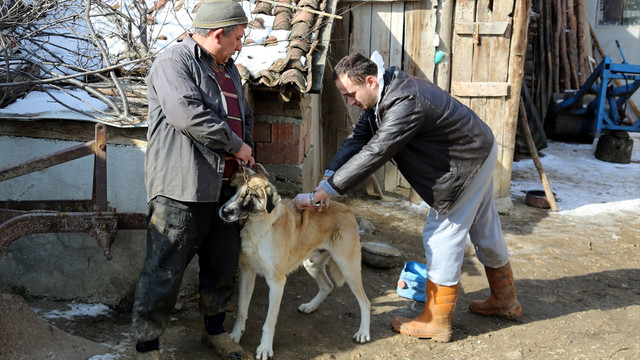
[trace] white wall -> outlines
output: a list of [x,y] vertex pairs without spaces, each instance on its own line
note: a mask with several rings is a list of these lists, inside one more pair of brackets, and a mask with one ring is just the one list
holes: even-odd
[[[618,40],[626,61],[630,64],[636,65],[640,65],[640,26],[601,26],[597,25],[597,9],[599,0],[587,0],[586,3],[590,23],[594,30],[600,44],[607,56],[611,58],[614,63],[622,63],[623,61],[615,41]],[[632,98],[636,105],[640,106],[640,91],[637,91]]]
[[[33,173],[8,180],[0,183],[0,200],[87,200],[92,198],[93,164],[93,156],[87,156],[82,158],[58,165]],[[146,212],[146,197],[144,183],[144,153],[146,149],[133,146],[111,145],[107,146],[107,195],[109,203],[119,212]],[[0,136],[0,168],[43,156],[81,144],[80,142],[19,137]]]
[[[0,283],[2,292],[104,303],[108,305],[126,304],[131,301],[139,273],[145,257],[146,235],[145,230],[119,231],[112,247],[113,260],[107,261],[95,239],[87,234],[35,234],[20,238],[9,246],[0,260]],[[9,180],[0,183],[0,200],[88,200],[92,197],[93,155]],[[146,213],[146,193],[144,185],[144,148],[132,146],[107,145],[107,168],[108,202],[120,213],[129,212]],[[50,154],[80,144],[80,142],[0,136],[0,168]],[[182,286],[197,284],[197,261],[193,260]]]

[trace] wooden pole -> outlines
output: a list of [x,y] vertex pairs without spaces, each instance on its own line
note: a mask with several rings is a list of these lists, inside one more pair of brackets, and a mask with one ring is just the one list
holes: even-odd
[[[560,58],[559,25],[558,16],[556,16],[556,23],[554,27],[553,35],[554,39],[554,51],[552,52],[553,56],[553,67],[554,71],[553,76],[553,85],[554,93],[561,93],[560,84]],[[561,0],[557,0],[552,2],[555,5],[553,10],[557,12],[558,8],[557,3]]]
[[576,33],[577,33],[577,21],[574,9],[574,0],[566,0],[566,15],[567,29],[566,36],[569,58],[571,81],[571,88],[578,89],[581,85],[578,75],[578,53]]
[[452,36],[453,20],[453,10],[454,6],[453,1],[441,1],[437,8],[437,13],[438,17],[436,30],[440,39],[440,46],[437,48],[445,53],[444,61],[441,61],[435,68],[435,72],[434,76],[436,85],[445,90],[446,91],[450,91],[451,79],[451,51],[453,35]]
[[557,204],[545,172],[541,162],[535,145],[533,141],[527,118],[526,112],[523,99],[520,97],[519,108],[519,122],[525,136],[525,139],[530,153],[540,177],[545,193],[546,198],[550,206],[550,211],[558,211]]
[[575,10],[577,18],[577,32],[578,60],[578,73],[580,85],[584,84],[590,75],[590,71],[588,71],[588,54],[589,52],[587,44],[587,33],[586,29],[590,24],[586,17],[586,10],[584,4],[584,0],[575,0]]
[[[556,83],[554,80],[556,77],[557,67],[554,67],[554,47],[552,25],[551,16],[552,18],[552,7],[550,1],[542,1],[544,8],[544,17],[545,15],[543,30],[544,28],[545,40],[545,51],[547,64],[547,68],[549,69],[547,85],[547,94],[549,94],[549,98],[551,98],[554,91],[558,92],[555,88]],[[547,103],[543,104],[546,108]]]
[[527,35],[530,18],[531,8],[531,0],[524,0],[520,1],[515,1],[513,16],[513,28],[509,52],[510,56],[508,66],[508,81],[511,91],[505,102],[504,125],[504,134],[510,134],[513,136],[504,136],[503,139],[501,162],[502,166],[506,169],[505,174],[500,176],[505,179],[510,179],[511,177],[513,155],[515,151],[515,137],[518,121],[518,106],[520,95],[520,90],[522,86],[524,78],[524,64],[526,59],[527,41]]
[[545,16],[544,9],[545,7],[542,1],[538,1],[538,8],[539,14],[538,23],[538,35],[540,56],[538,56],[540,63],[540,69],[538,78],[539,80],[539,95],[537,105],[541,110],[543,119],[545,118],[548,101],[548,76],[549,78],[547,60],[548,52],[547,54],[546,32],[544,20]]
[[571,89],[571,78],[569,61],[567,48],[566,37],[566,24],[564,15],[564,11],[565,7],[562,4],[563,0],[556,0],[556,16],[558,24],[557,25],[557,29],[559,40],[559,48],[561,63],[561,70],[563,84],[560,84],[560,92],[567,89]]

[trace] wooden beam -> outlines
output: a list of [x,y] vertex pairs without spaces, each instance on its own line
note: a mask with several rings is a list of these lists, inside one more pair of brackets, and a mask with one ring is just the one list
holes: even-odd
[[[510,97],[517,95],[518,90],[504,97],[490,97],[486,99],[485,111],[486,115],[482,118],[491,128],[498,145],[498,162],[501,166],[497,166],[494,172],[494,194],[504,198],[503,194],[508,193],[511,181],[511,167],[513,156],[513,149],[503,145],[511,143],[509,139],[515,138],[515,134],[511,131],[511,127],[507,125],[509,121],[505,116],[506,104]],[[515,25],[510,25],[503,35],[486,37],[489,46],[490,66],[487,71],[488,76],[486,81],[500,83],[509,81],[509,63],[513,56],[510,52],[510,46],[512,39],[512,30]],[[515,0],[494,0],[492,10],[492,21],[513,23],[512,15],[515,7]]]
[[[49,120],[17,121],[0,119],[0,135],[22,137],[49,139],[85,142],[95,138],[95,124],[91,122],[67,120]],[[147,128],[143,127],[126,128],[112,127],[110,126],[107,132],[107,143],[112,144],[145,147],[147,146],[146,136]]]
[[[515,90],[507,100],[505,108],[505,134],[515,134],[509,138],[505,137],[502,145],[505,153],[505,155],[510,154],[512,163],[515,146],[515,136],[517,128],[520,99],[520,91],[524,76],[524,65],[526,56],[527,40],[527,33],[529,24],[531,9],[531,0],[524,0],[522,1],[516,0],[513,17],[513,32],[510,47],[509,74],[508,76],[510,87]],[[511,179],[512,165],[507,163],[503,156],[502,166],[509,170],[505,171],[503,177],[504,181]],[[508,189],[503,189],[500,197],[508,196]]]

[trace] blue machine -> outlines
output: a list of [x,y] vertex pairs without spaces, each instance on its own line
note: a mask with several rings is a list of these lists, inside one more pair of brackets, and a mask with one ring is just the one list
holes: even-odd
[[[555,105],[551,110],[554,115],[566,110],[573,115],[581,115],[595,119],[595,128],[593,133],[596,138],[600,137],[602,130],[613,130],[633,132],[640,132],[640,120],[631,125],[622,124],[623,118],[620,114],[620,109],[626,106],[627,101],[640,86],[640,65],[627,64],[618,42],[616,42],[623,59],[623,64],[613,63],[610,57],[606,56],[591,75],[581,87],[575,95]],[[577,107],[573,106],[581,103],[582,99],[587,93],[595,93],[596,97],[585,107]],[[620,86],[615,86],[614,79],[620,79]]]

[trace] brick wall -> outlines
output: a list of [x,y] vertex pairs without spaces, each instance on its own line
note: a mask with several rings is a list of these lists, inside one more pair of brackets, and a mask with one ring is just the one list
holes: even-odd
[[303,95],[296,96],[287,102],[280,101],[278,93],[268,92],[255,92],[253,96],[254,126],[253,136],[255,144],[255,158],[257,162],[265,164],[300,165],[307,154],[311,145],[312,111],[307,96]]

